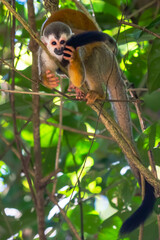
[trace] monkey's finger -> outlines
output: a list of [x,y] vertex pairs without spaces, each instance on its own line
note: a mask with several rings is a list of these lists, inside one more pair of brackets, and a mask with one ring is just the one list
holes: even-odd
[[59,84],[49,84],[51,88],[55,88],[59,86]]
[[69,49],[70,50],[72,51],[70,52],[75,52],[75,48],[71,46],[66,45],[65,48]]
[[50,83],[54,83],[55,82],[59,83],[59,79],[49,78],[51,79],[48,79],[49,84]]
[[63,53],[67,53],[69,55],[73,55],[73,52],[72,52],[68,50],[64,50]]
[[59,79],[50,78],[49,80],[48,78],[48,82],[58,82],[59,84]]
[[59,85],[59,81],[51,81],[47,83],[50,85],[48,86],[53,87],[57,87]]
[[51,78],[60,79],[57,77],[53,74],[46,74],[47,78]]
[[71,55],[70,57],[64,56],[63,57],[64,59],[69,60],[71,59]]
[[64,59],[69,61],[70,63],[73,62],[74,57],[73,56],[67,57],[68,56],[63,56]]
[[46,70],[46,74],[48,74],[52,72],[50,70]]
[[[74,57],[74,53],[70,52],[66,50],[62,52],[64,52],[64,54],[63,58],[65,58],[66,60],[66,58],[70,59]],[[65,55],[66,53],[67,55],[68,56]]]
[[57,87],[59,84],[59,82],[49,82],[49,85],[51,86],[55,85],[54,86],[56,85]]
[[64,56],[63,58],[66,60],[71,61],[73,61],[73,58],[72,57],[68,57]]

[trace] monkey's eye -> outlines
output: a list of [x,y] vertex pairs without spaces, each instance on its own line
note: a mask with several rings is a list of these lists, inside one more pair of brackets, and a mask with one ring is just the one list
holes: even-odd
[[60,43],[60,44],[64,44],[65,42],[65,40],[61,40]]
[[51,43],[52,45],[56,45],[56,41],[52,41]]

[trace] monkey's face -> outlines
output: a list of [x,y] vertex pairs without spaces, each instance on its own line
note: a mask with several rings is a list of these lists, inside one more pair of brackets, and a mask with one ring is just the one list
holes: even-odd
[[46,45],[48,49],[52,56],[56,57],[59,61],[62,61],[63,55],[63,51],[65,47],[66,42],[69,38],[70,36],[65,35],[67,34],[62,34],[58,37],[54,37],[56,36],[53,34],[49,35],[48,37],[44,36],[43,39],[44,44]]

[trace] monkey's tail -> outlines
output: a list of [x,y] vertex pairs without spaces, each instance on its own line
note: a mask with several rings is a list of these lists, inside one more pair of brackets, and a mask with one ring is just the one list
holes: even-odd
[[78,47],[80,47],[87,44],[95,42],[105,42],[107,40],[112,43],[114,42],[113,38],[109,36],[109,35],[102,32],[96,31],[86,31],[88,32],[79,33],[81,34],[73,35],[66,43],[66,45],[71,46],[72,46],[76,49]]
[[119,235],[121,236],[131,232],[132,231],[138,227],[139,227],[139,225],[143,223],[151,213],[153,210],[154,204],[156,199],[154,193],[154,189],[146,180],[145,183],[145,196],[143,201],[140,207],[124,222],[120,230]]

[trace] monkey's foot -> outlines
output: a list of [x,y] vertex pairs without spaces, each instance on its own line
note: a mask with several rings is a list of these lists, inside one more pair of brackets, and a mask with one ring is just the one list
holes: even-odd
[[76,89],[76,87],[71,83],[70,82],[68,89],[67,88],[68,92],[75,91]]
[[68,88],[68,90],[69,92],[74,91],[76,92],[76,99],[81,100],[82,100],[86,97],[85,96],[84,92],[80,90],[80,89],[76,87],[71,83],[70,84]]
[[76,95],[76,99],[81,100],[83,100],[85,97],[85,95],[83,91],[82,91],[78,88],[75,89]]
[[43,82],[45,86],[51,89],[57,87],[59,84],[59,78],[49,70],[47,70],[46,73],[46,77]]
[[97,99],[102,100],[104,100],[104,97],[100,96],[99,93],[93,90],[92,90],[88,92],[85,98],[86,98],[87,102],[85,102],[89,105],[95,104],[94,103]]

